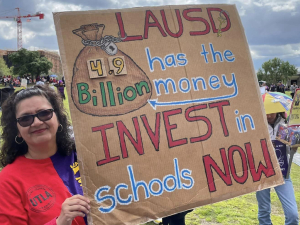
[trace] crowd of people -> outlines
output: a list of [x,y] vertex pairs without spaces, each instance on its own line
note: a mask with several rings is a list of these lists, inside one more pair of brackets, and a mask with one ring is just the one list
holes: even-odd
[[[51,87],[55,87],[57,88],[59,93],[64,100],[65,98],[65,92],[64,94],[65,82],[64,77],[63,75],[62,80],[57,79],[57,78],[58,77],[46,75],[48,76],[38,76],[32,80],[30,76],[24,76],[23,80],[24,79],[28,80],[27,81],[27,86],[28,84],[46,85]],[[4,87],[8,86],[8,87],[12,88],[21,86],[22,78],[19,77],[14,77],[10,75],[6,76],[0,76],[0,83],[2,83]]]
[[0,83],[2,83],[6,88],[6,86],[15,87],[20,87],[21,82],[21,78],[19,77],[15,78],[17,77],[13,77],[10,75],[6,76],[0,76]]
[[[50,75],[44,76],[37,76],[36,78],[32,79],[31,76],[27,76],[25,75],[23,79],[25,79],[27,80],[27,84],[35,84],[40,81],[46,83],[44,82],[48,82],[51,84],[58,85],[59,83],[59,79],[55,76],[48,76]],[[18,76],[19,77],[14,77],[10,75],[3,75],[5,76],[0,76],[0,83],[4,85],[5,86],[12,84],[15,87],[19,87],[21,83],[22,78]],[[65,83],[64,78],[63,76],[62,78],[62,82]]]
[[293,83],[290,87],[289,85],[285,85],[280,81],[276,84],[272,83],[269,87],[265,81],[262,81],[260,85],[261,93],[263,94],[267,92],[276,92],[285,93],[287,91],[291,91],[291,96],[293,99],[295,91],[298,87],[296,83],[297,82],[293,82]]

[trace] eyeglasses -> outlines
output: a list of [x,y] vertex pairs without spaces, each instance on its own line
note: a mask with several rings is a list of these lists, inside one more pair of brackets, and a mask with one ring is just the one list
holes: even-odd
[[30,115],[26,115],[16,119],[20,126],[24,127],[28,127],[29,126],[34,122],[34,118],[36,117],[41,121],[46,121],[50,120],[53,116],[53,109],[49,109],[41,111],[36,114]]

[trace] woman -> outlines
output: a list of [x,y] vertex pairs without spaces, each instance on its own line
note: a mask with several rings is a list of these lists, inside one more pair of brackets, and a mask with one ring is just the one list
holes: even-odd
[[2,148],[0,152],[0,161],[3,167],[4,167],[0,173],[0,224],[3,225],[13,224],[20,225],[30,224],[35,225],[45,224],[50,225],[57,225],[86,224],[85,220],[90,208],[88,199],[82,195],[82,191],[76,156],[74,143],[70,136],[68,129],[70,125],[63,107],[63,103],[55,91],[45,86],[34,86],[33,88],[29,88],[15,93],[7,99],[2,108],[1,124],[3,129],[2,138]]
[[[285,180],[285,184],[278,186],[274,188],[282,204],[285,216],[285,225],[298,225],[299,222],[297,205],[294,193],[292,182],[290,178],[286,179],[284,176]],[[258,202],[258,219],[260,225],[270,225],[272,224],[270,216],[271,212],[270,195],[270,189],[265,189],[256,193],[256,197]],[[285,118],[284,113],[280,113],[274,112],[267,115],[269,133],[273,144],[276,144],[276,136],[278,129],[279,124],[285,123]],[[287,159],[285,163],[282,155],[277,155],[281,158],[279,160],[280,162],[280,166],[284,167],[284,165],[288,161]],[[282,143],[280,143],[281,147],[288,153],[289,149]]]

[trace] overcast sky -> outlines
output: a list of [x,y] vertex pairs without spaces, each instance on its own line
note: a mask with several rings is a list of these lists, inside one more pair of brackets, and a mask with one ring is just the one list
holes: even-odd
[[[32,50],[42,49],[51,50],[58,50],[58,47],[53,20],[52,12],[71,11],[99,9],[106,9],[125,8],[145,6],[173,5],[180,4],[194,4],[221,3],[236,4],[238,10],[243,24],[250,47],[254,65],[256,70],[261,67],[262,63],[275,57],[278,57],[295,65],[300,73],[300,0],[212,0],[208,1],[194,0],[97,0],[0,0],[0,16],[10,16],[17,15],[17,10],[13,9],[19,7],[22,15],[42,11],[45,15],[45,19],[32,18],[31,22],[27,22],[23,18],[23,47]],[[0,19],[0,49],[9,49],[16,50],[17,46],[17,41],[16,22],[11,19]]]

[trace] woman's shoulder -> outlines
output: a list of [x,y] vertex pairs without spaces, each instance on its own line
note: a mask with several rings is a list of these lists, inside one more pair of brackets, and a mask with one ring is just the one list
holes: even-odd
[[13,177],[19,173],[20,169],[20,167],[24,167],[24,163],[22,166],[22,157],[24,156],[20,156],[16,158],[15,161],[10,164],[6,165],[0,172],[0,183],[1,181],[1,180],[7,177]]
[[9,184],[11,184],[18,180],[21,175],[20,173],[20,169],[19,160],[15,160],[14,162],[5,166],[0,172],[0,189],[5,187]]

